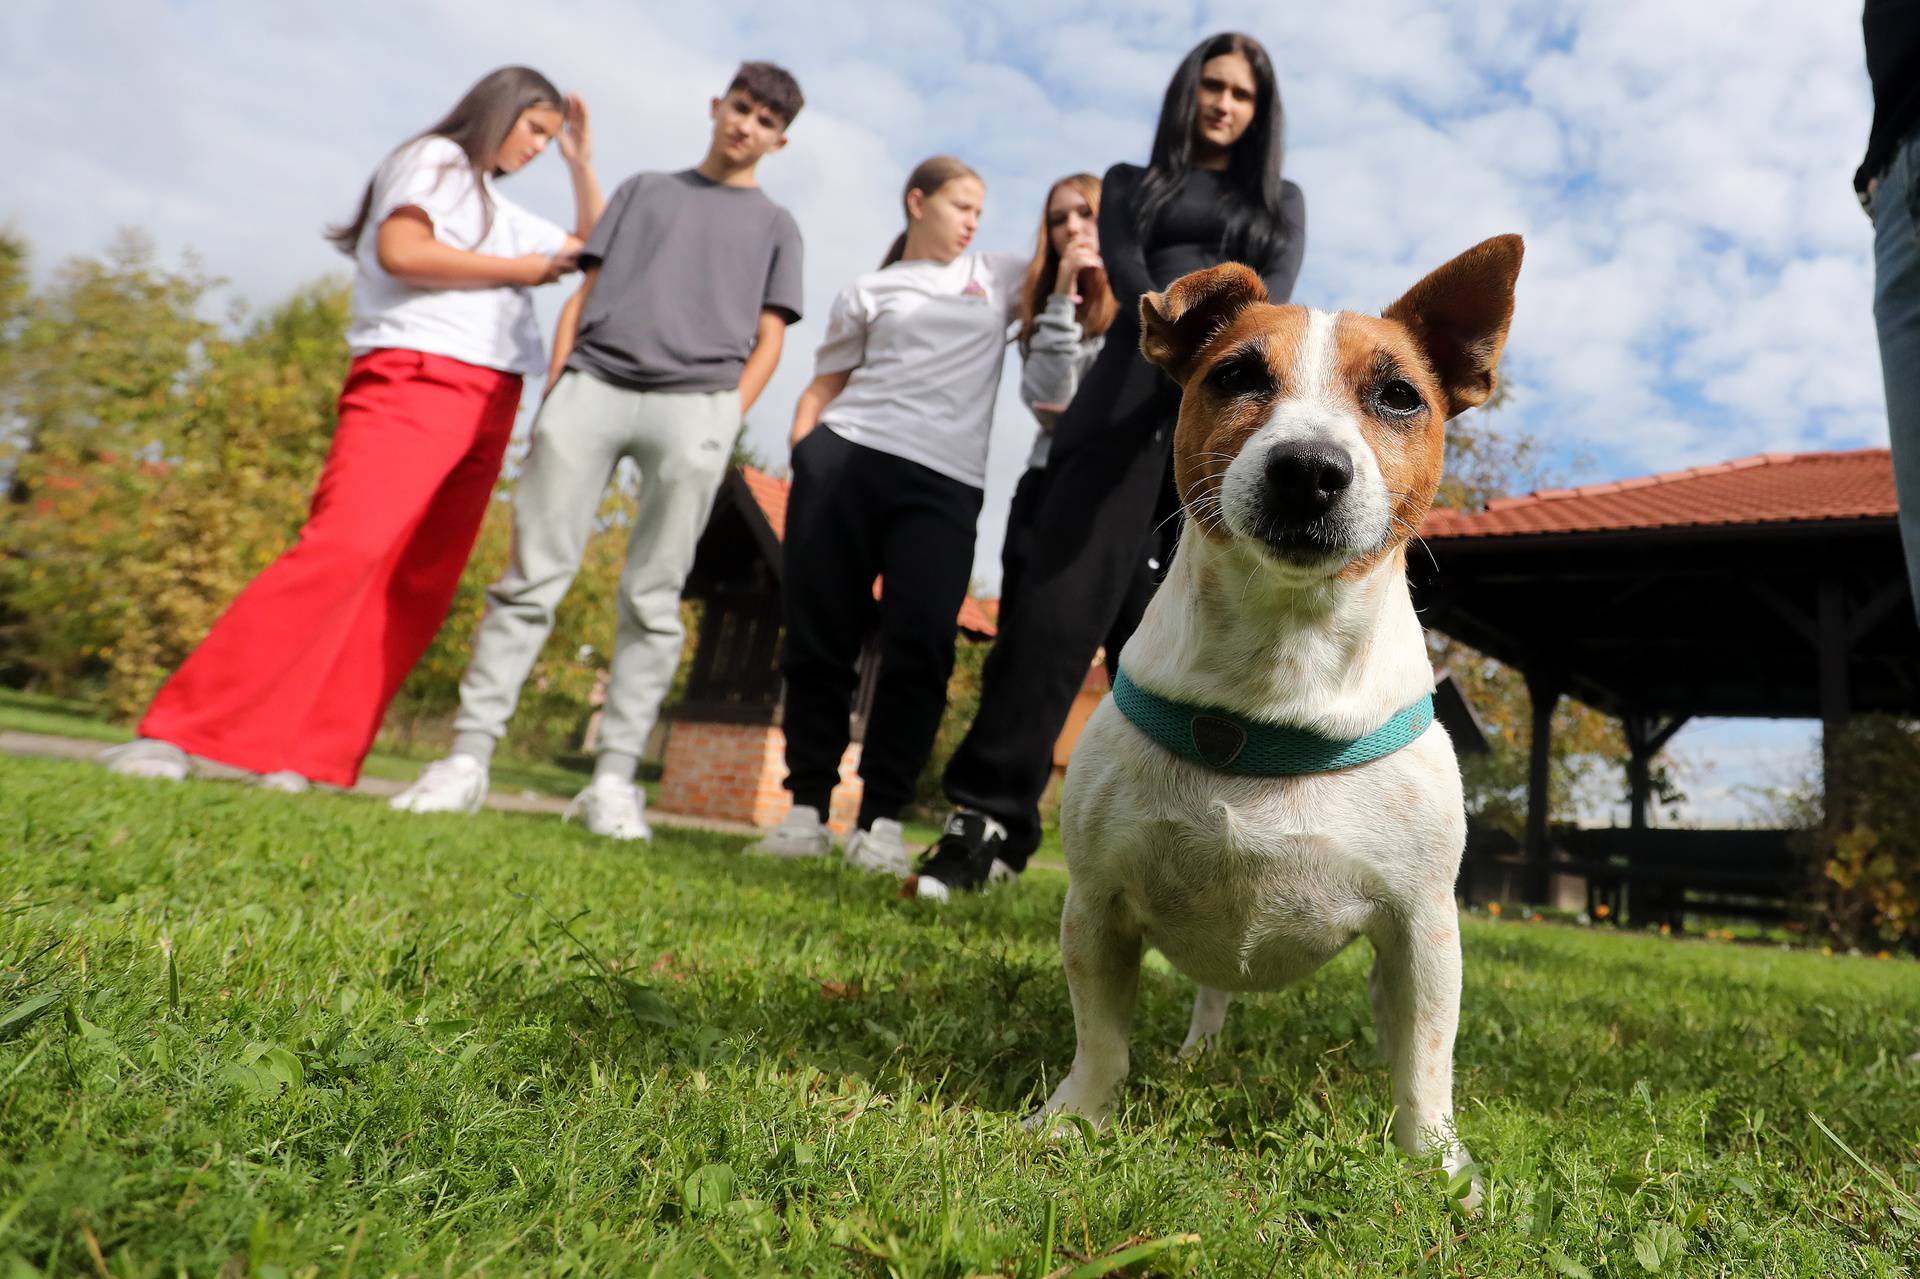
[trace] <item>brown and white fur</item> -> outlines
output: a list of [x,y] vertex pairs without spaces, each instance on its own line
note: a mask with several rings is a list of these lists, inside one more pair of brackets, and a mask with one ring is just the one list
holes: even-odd
[[[1344,738],[1363,736],[1432,689],[1432,671],[1405,577],[1406,545],[1432,502],[1442,471],[1445,421],[1488,398],[1512,311],[1522,241],[1508,235],[1487,241],[1432,273],[1378,318],[1271,305],[1256,274],[1233,263],[1190,275],[1142,299],[1142,351],[1184,388],[1175,446],[1176,479],[1189,522],[1167,578],[1121,657],[1131,680],[1151,693]],[[1205,1049],[1221,1029],[1231,992],[1275,989],[1308,976],[1362,934],[1376,952],[1368,987],[1380,1046],[1392,1069],[1395,1141],[1406,1152],[1439,1151],[1451,1172],[1470,1161],[1455,1131],[1450,1092],[1462,973],[1454,886],[1466,833],[1459,773],[1451,743],[1438,723],[1400,751],[1349,770],[1290,777],[1232,776],[1170,754],[1136,729],[1108,699],[1092,715],[1070,763],[1062,804],[1062,837],[1071,878],[1060,931],[1078,1042],[1071,1070],[1032,1124],[1062,1110],[1105,1120],[1129,1065],[1129,1031],[1142,945],[1151,945],[1200,985],[1182,1054]]]

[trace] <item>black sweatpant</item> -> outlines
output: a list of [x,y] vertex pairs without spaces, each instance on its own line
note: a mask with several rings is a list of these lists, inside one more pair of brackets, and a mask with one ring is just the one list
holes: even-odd
[[[875,818],[895,818],[912,797],[944,710],[956,639],[956,619],[968,587],[982,491],[916,463],[851,442],[821,424],[794,450],[783,545],[782,590],[786,627],[782,661],[788,788],[796,802],[826,813],[849,737],[859,653],[877,624],[880,640],[880,669],[860,761],[863,795],[858,825],[866,829]],[[872,595],[876,576],[884,581],[881,601]]]
[[1052,453],[1034,514],[1031,537],[1010,610],[1003,611],[995,644],[983,671],[980,712],[944,773],[945,790],[951,802],[995,817],[1010,835],[1003,859],[1020,868],[1041,839],[1039,803],[1051,775],[1052,753],[1097,648],[1120,622],[1129,636],[1145,605],[1140,576],[1148,557],[1163,559],[1160,524],[1168,510],[1172,425],[1168,422],[1131,447],[1088,442]]
[[[1135,574],[1101,643],[1110,682],[1117,672],[1120,651],[1137,626],[1169,563],[1178,532],[1177,501],[1169,476],[1155,515],[1155,530],[1141,556]],[[1047,473],[1044,468],[1029,468],[1018,482],[1011,501],[1002,554],[1002,573],[997,625],[1003,629],[1008,626],[1010,613],[1016,608],[1034,542],[1034,529],[1044,495]]]

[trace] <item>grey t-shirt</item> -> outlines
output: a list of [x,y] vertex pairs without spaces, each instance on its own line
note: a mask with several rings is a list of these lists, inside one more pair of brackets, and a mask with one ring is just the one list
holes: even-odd
[[637,389],[700,392],[735,388],[753,344],[761,311],[771,307],[796,322],[802,308],[802,242],[795,219],[758,188],[721,185],[692,170],[675,173],[641,173],[626,180],[613,194],[579,257],[582,268],[600,267],[587,298],[568,365],[618,385]]

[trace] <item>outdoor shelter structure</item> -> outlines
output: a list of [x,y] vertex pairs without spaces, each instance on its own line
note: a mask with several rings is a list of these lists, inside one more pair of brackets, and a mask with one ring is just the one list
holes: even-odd
[[1547,789],[1552,709],[1565,694],[1622,720],[1629,744],[1630,830],[1646,829],[1652,759],[1690,717],[1820,718],[1829,743],[1854,711],[1920,714],[1920,644],[1898,532],[1891,458],[1885,448],[1841,452],[1758,455],[1716,465],[1494,501],[1483,511],[1433,510],[1408,558],[1415,598],[1425,624],[1515,667],[1524,675],[1533,707],[1525,861],[1533,900],[1544,899],[1549,867]]

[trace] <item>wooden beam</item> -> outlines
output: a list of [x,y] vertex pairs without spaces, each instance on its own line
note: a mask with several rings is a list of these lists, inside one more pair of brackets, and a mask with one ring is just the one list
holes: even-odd
[[1651,762],[1690,717],[1683,713],[1661,722],[1652,712],[1631,711],[1620,716],[1629,745],[1628,774],[1631,830],[1643,831],[1648,828],[1647,814],[1651,796]]
[[1651,753],[1658,753],[1691,718],[1689,714],[1678,714],[1652,733],[1649,739],[1649,749]]
[[[1757,596],[1809,644],[1818,648],[1821,642],[1821,635],[1814,619],[1803,610],[1786,599],[1764,582],[1757,579],[1750,579],[1748,584]],[[1839,584],[1833,583],[1836,590]]]
[[1548,845],[1550,809],[1550,756],[1552,715],[1561,695],[1562,680],[1558,673],[1534,669],[1524,672],[1531,704],[1530,751],[1525,851],[1527,864],[1528,890],[1533,901],[1543,902],[1547,895],[1550,851]]
[[1630,812],[1629,828],[1635,832],[1647,829],[1647,810],[1650,787],[1650,760],[1652,752],[1647,745],[1651,735],[1651,717],[1643,712],[1630,711],[1620,717],[1630,746],[1627,766]]
[[1847,722],[1850,703],[1847,662],[1850,641],[1845,596],[1838,578],[1828,578],[1820,583],[1818,596],[1819,620],[1818,677],[1819,699],[1822,727],[1823,785],[1827,818],[1830,823],[1839,819],[1845,798],[1839,794],[1834,766],[1836,749]]
[[1895,607],[1907,601],[1909,596],[1909,587],[1907,581],[1896,575],[1894,579],[1886,584],[1853,613],[1848,622],[1848,640],[1855,643]]

